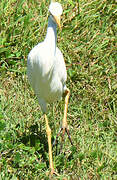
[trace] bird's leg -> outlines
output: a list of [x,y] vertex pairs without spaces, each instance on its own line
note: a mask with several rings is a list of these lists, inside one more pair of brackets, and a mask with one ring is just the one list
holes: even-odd
[[53,145],[56,145],[58,137],[60,134],[62,130],[62,142],[64,140],[64,136],[65,132],[66,132],[70,141],[71,145],[73,145],[70,135],[67,122],[67,117],[68,105],[70,93],[70,90],[68,89],[66,89],[65,94],[65,104],[64,111],[64,115],[62,123],[62,127],[57,135],[57,136]]
[[71,144],[73,145],[70,135],[67,122],[67,117],[68,105],[70,94],[70,90],[67,88],[65,92],[65,96],[66,94],[65,99],[65,104],[64,111],[64,115],[62,123],[62,132],[63,130],[62,137],[62,141],[63,139],[65,132],[67,133],[67,134]]
[[48,142],[49,152],[49,163],[51,171],[51,175],[55,174],[54,173],[54,170],[52,156],[52,151],[51,138],[51,130],[49,126],[48,121],[46,114],[44,114],[44,116],[46,123],[46,130],[48,138]]

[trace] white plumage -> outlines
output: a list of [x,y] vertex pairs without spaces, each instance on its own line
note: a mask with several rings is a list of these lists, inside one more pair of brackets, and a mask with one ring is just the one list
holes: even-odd
[[[53,19],[52,14],[49,18],[48,23],[47,33],[44,41],[35,46],[31,51],[28,56],[28,67],[27,72],[30,83],[34,90],[34,91],[38,98],[40,106],[41,106],[43,112],[47,112],[47,103],[52,103],[56,101],[61,99],[62,95],[66,88],[65,84],[67,77],[66,69],[65,64],[62,53],[56,45],[57,37],[56,27],[56,23]],[[56,14],[56,16],[60,16],[62,11],[59,11],[59,7],[61,8],[60,4],[58,3],[51,3],[50,7],[49,8],[50,12]],[[55,11],[57,6],[57,15]],[[55,8],[54,10],[52,9]]]
[[47,33],[44,41],[36,45],[30,52],[28,56],[27,67],[27,73],[29,81],[34,91],[37,96],[38,100],[45,117],[47,129],[46,129],[48,137],[49,153],[49,160],[50,162],[51,174],[55,173],[54,172],[54,170],[52,158],[51,135],[51,130],[49,126],[47,116],[46,117],[47,109],[47,105],[48,103],[52,103],[56,101],[61,99],[64,92],[66,94],[65,105],[64,116],[62,126],[63,134],[64,136],[65,131],[67,132],[69,137],[69,132],[67,128],[67,120],[66,122],[67,114],[67,110],[69,95],[70,91],[66,88],[66,84],[67,76],[66,68],[62,53],[59,49],[56,44],[57,40],[57,30],[56,32],[57,24],[60,28],[60,17],[62,13],[62,8],[60,4],[56,2],[52,2],[49,7],[50,17],[49,15]]

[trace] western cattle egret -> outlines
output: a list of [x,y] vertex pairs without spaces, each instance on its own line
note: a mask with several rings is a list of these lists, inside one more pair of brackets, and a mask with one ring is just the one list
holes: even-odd
[[64,132],[62,133],[63,137],[66,131],[70,140],[72,144],[72,142],[69,135],[69,132],[67,124],[67,115],[68,103],[70,92],[68,88],[66,86],[67,75],[66,68],[62,53],[59,49],[56,44],[57,42],[57,30],[56,32],[57,25],[58,25],[60,29],[60,17],[62,13],[62,8],[60,3],[56,2],[51,2],[49,9],[50,15],[48,21],[47,33],[44,41],[36,45],[30,52],[28,56],[27,67],[27,73],[29,81],[34,91],[37,96],[39,103],[44,114],[44,116],[46,123],[46,130],[48,139],[49,155],[49,161],[51,172],[52,175],[54,173],[54,169],[52,157],[51,135],[51,130],[48,123],[47,115],[47,105],[48,103],[52,103],[56,101],[61,99],[63,94],[65,94],[65,104],[64,115],[62,123],[62,128],[60,129]]

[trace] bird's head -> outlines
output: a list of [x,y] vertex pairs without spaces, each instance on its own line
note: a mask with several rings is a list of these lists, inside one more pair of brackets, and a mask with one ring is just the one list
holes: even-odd
[[50,7],[49,5],[49,9],[50,15],[52,18],[56,23],[59,27],[61,30],[60,20],[62,12],[63,11],[62,8],[61,4],[57,2],[51,2]]

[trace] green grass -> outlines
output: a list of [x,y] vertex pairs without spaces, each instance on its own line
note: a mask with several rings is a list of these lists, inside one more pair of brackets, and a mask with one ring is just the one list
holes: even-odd
[[[105,179],[117,179],[117,55],[117,43],[116,34],[117,30],[116,17],[116,2],[113,0],[109,1],[105,0],[87,0],[80,0],[80,7],[78,10],[78,1],[60,1],[64,9],[62,20],[62,32],[58,31],[58,45],[64,55],[68,74],[67,86],[70,88],[71,94],[68,112],[68,118],[69,128],[74,145],[73,148],[66,137],[62,152],[59,154],[61,138],[59,140],[58,147],[53,147],[53,155],[55,168],[59,175],[56,179]],[[13,0],[1,0],[0,3],[0,91],[0,179],[4,180],[29,179],[49,179],[48,173],[49,169],[48,147],[47,142],[45,122],[42,116],[42,113],[35,96],[28,82],[26,74],[26,62],[28,53],[36,44],[44,39],[46,33],[48,8],[49,1],[28,0],[23,0],[19,1]],[[63,107],[64,101],[49,107],[48,117],[50,126],[52,130],[52,142],[54,139],[59,129],[63,116]]]

